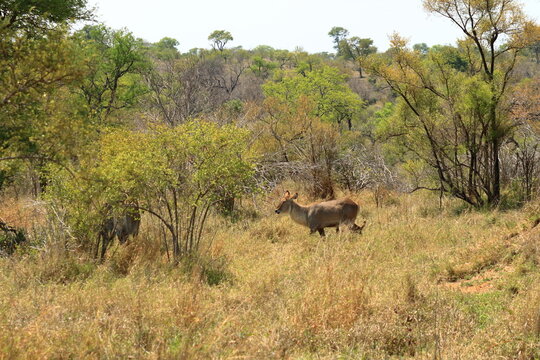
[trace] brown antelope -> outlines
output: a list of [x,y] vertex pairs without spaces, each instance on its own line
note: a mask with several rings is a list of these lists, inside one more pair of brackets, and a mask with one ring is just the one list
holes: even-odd
[[361,233],[366,224],[365,220],[362,226],[355,225],[355,220],[358,214],[359,206],[353,201],[347,198],[336,200],[326,201],[306,206],[302,206],[295,201],[298,197],[298,193],[291,197],[290,192],[286,191],[278,206],[275,211],[278,214],[289,214],[292,220],[304,226],[309,227],[311,234],[318,231],[321,236],[325,236],[324,228],[329,227],[335,227],[338,233],[340,225],[347,225],[350,230]]

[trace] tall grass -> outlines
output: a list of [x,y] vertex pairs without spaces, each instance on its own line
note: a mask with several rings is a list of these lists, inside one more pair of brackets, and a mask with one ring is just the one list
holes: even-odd
[[[363,235],[330,232],[326,238],[307,234],[308,230],[272,212],[273,196],[244,204],[246,212],[259,215],[239,218],[234,224],[217,216],[210,218],[202,254],[176,267],[170,266],[156,232],[147,220],[140,236],[126,246],[113,247],[105,264],[97,265],[74,249],[52,250],[54,242],[50,241],[31,251],[20,251],[11,258],[0,258],[0,359],[37,358],[123,358],[170,359],[212,358],[369,359],[392,358],[445,359],[532,359],[540,357],[540,281],[538,241],[540,229],[530,229],[536,206],[505,212],[455,211],[461,205],[450,200],[439,210],[438,200],[425,194],[395,195],[380,208],[376,207],[371,193],[351,194],[362,206],[361,215],[369,222]],[[40,235],[61,236],[51,230]]]

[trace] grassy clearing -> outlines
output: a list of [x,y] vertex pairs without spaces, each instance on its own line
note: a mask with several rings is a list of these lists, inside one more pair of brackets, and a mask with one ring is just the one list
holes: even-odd
[[273,197],[258,201],[257,216],[240,217],[233,225],[219,218],[211,218],[204,255],[175,268],[169,267],[153,229],[148,226],[136,241],[125,247],[114,247],[106,264],[96,265],[76,251],[51,240],[39,250],[27,249],[12,257],[0,259],[0,359],[35,358],[243,358],[340,359],[406,358],[429,359],[534,359],[540,357],[540,248],[540,226],[530,229],[539,207],[533,205],[519,211],[497,212],[456,211],[460,205],[451,201],[440,210],[436,199],[424,194],[394,196],[381,208],[377,208],[370,193],[351,195],[363,206],[361,216],[369,221],[362,237],[344,232],[337,234],[330,230],[326,239],[308,235],[306,229],[272,213]]

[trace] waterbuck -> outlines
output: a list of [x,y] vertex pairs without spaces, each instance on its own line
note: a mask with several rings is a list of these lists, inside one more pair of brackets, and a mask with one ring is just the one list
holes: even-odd
[[291,196],[289,191],[286,191],[278,206],[275,210],[276,214],[289,214],[292,220],[304,226],[309,227],[311,234],[318,231],[321,236],[325,236],[324,228],[329,227],[335,227],[338,233],[340,225],[346,225],[350,230],[361,233],[366,224],[365,220],[362,226],[355,225],[355,221],[360,207],[352,200],[347,198],[338,200],[325,201],[311,205],[305,206],[300,205],[295,201],[298,197],[298,192]]
[[[130,235],[137,236],[139,231],[141,214],[138,210],[131,210],[119,216],[109,216],[102,224],[99,233],[99,240],[101,240],[101,259],[104,259],[107,248],[116,236],[121,244],[125,243]],[[99,248],[99,241],[98,246]]]

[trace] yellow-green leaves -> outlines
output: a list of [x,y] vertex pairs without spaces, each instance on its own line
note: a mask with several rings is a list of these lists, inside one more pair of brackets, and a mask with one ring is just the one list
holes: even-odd
[[[207,209],[225,197],[236,197],[253,187],[254,163],[248,153],[247,132],[232,125],[220,127],[214,123],[202,121],[192,121],[174,128],[159,126],[142,131],[115,129],[102,135],[93,152],[80,160],[80,168],[73,177],[58,169],[52,173],[52,183],[48,190],[52,201],[66,209],[70,224],[82,232],[98,227],[100,215],[104,216],[103,208],[122,209],[128,204],[137,204],[143,209],[149,210],[167,226],[176,242],[181,235],[179,230],[187,226],[193,237],[193,225],[186,225],[186,219],[198,218],[202,213],[192,209]],[[202,229],[204,221],[196,223]]]
[[263,92],[267,98],[273,98],[280,102],[289,106],[294,106],[299,103],[299,99],[304,97],[310,101],[314,106],[312,115],[318,117],[322,120],[327,122],[340,124],[346,121],[350,130],[352,121],[355,119],[362,108],[363,103],[357,94],[353,93],[346,83],[346,76],[340,72],[337,68],[327,66],[323,66],[319,69],[308,71],[303,75],[295,73],[285,73],[283,77],[279,78],[275,81],[269,81],[263,85]]
[[100,145],[101,149],[96,169],[96,177],[106,184],[112,198],[119,199],[123,196],[131,198],[137,198],[173,189],[186,194],[194,201],[201,196],[212,196],[221,191],[237,195],[253,174],[253,165],[247,157],[247,132],[234,126],[219,127],[213,123],[202,121],[193,121],[174,128],[164,127],[156,127],[147,132],[137,132],[126,130],[116,130],[104,135]]
[[[78,80],[83,76],[82,61],[73,42],[68,37],[67,30],[62,28],[43,30],[42,37],[27,37],[17,31],[10,28],[3,28],[0,33],[0,122],[2,130],[0,134],[1,155],[18,156],[36,155],[41,149],[36,139],[42,139],[49,134],[39,131],[56,121],[50,118],[47,109],[51,103],[50,95],[57,90]],[[43,149],[49,155],[48,149]]]
[[382,135],[390,139],[394,150],[400,153],[404,164],[424,163],[423,172],[412,171],[413,167],[404,166],[420,187],[439,188],[473,205],[480,206],[487,202],[491,204],[498,201],[500,193],[500,184],[495,174],[500,173],[500,166],[496,164],[499,148],[512,129],[505,121],[505,116],[499,102],[509,79],[508,74],[497,67],[488,74],[478,71],[478,53],[474,53],[474,41],[461,42],[459,48],[435,46],[426,55],[410,50],[404,38],[394,35],[392,39],[392,48],[388,54],[373,56],[365,62],[370,71],[384,80],[399,96],[395,114],[380,129]]
[[233,38],[230,32],[223,30],[215,30],[210,34],[208,38],[211,42],[212,47],[216,50],[223,51],[226,45],[229,41],[233,41]]

